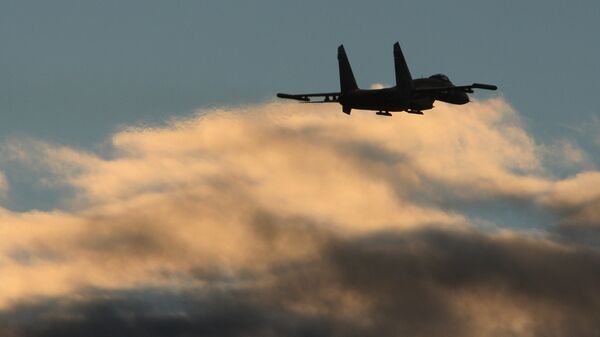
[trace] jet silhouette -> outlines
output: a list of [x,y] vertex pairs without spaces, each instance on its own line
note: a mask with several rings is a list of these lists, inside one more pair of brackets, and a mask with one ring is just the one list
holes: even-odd
[[[342,111],[349,115],[352,109],[377,111],[377,115],[392,116],[390,111],[404,111],[415,114],[423,114],[422,110],[433,109],[433,103],[437,100],[453,104],[465,104],[470,101],[467,93],[473,93],[473,89],[497,90],[497,86],[488,84],[474,83],[470,85],[456,86],[443,74],[436,74],[426,78],[413,79],[411,75],[399,44],[397,41],[393,46],[394,52],[395,73],[396,85],[388,88],[367,90],[358,88],[356,81],[343,45],[338,46],[338,54],[340,85],[340,92],[335,92],[300,94],[292,94],[278,93],[277,98],[292,99],[307,103],[338,103],[342,105]],[[311,98],[317,98],[314,102]]]

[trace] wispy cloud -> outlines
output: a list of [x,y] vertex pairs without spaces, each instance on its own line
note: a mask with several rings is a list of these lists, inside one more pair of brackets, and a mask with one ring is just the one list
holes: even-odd
[[9,184],[4,173],[0,171],[0,197],[4,197],[4,194],[8,191],[9,187]]

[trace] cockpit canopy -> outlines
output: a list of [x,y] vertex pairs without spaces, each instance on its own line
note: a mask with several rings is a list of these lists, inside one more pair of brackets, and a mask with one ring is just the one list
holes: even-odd
[[441,74],[437,74],[430,76],[430,78],[440,80],[446,82],[450,82],[449,78],[445,75],[440,73]]

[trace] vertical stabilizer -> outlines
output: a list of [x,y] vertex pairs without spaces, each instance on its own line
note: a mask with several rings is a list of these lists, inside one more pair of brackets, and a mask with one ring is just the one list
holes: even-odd
[[402,51],[398,42],[394,43],[394,59],[395,69],[396,85],[398,89],[406,93],[410,93],[414,89],[413,82],[412,78]]
[[358,89],[358,87],[344,48],[341,44],[338,48],[339,76],[340,74],[340,84],[341,94],[352,90]]

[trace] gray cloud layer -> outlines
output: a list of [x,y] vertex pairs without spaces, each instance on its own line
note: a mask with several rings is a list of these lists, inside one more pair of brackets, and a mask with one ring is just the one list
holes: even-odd
[[501,237],[469,231],[453,231],[435,229],[403,233],[380,233],[351,240],[333,240],[324,245],[319,258],[285,263],[260,276],[261,283],[250,286],[227,286],[215,279],[207,287],[179,292],[150,289],[131,292],[101,292],[82,300],[60,301],[18,306],[4,316],[24,317],[4,330],[19,336],[272,336],[280,335],[303,336],[493,336],[518,335],[541,336],[594,336],[598,333],[597,313],[600,309],[600,295],[597,290],[600,273],[600,254],[596,251],[569,248],[546,241],[511,237]]

